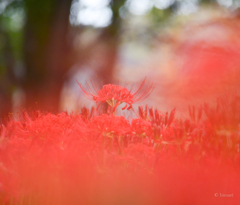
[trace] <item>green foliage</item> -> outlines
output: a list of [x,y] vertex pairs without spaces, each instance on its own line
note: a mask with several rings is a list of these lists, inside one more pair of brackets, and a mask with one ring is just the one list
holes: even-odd
[[172,10],[173,9],[169,8],[162,10],[158,9],[154,7],[153,8],[150,13],[150,16],[154,25],[156,25],[156,26],[162,23],[168,18],[172,15]]
[[6,53],[8,54],[6,55],[11,55],[13,59],[17,60],[21,60],[22,58],[23,35],[23,30],[25,18],[24,7],[24,2],[22,1],[14,1],[7,6],[2,14],[0,14],[0,37],[1,41],[0,48],[1,70],[6,68],[7,59],[5,59]]

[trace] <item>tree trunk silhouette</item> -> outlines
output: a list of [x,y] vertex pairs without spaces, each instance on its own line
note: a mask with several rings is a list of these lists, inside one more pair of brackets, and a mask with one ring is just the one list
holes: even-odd
[[26,73],[25,78],[22,83],[22,86],[25,93],[25,102],[23,107],[29,109],[35,109],[56,113],[59,111],[59,106],[61,91],[64,81],[64,77],[70,66],[69,55],[70,57],[71,47],[68,41],[69,21],[69,17],[71,4],[71,0],[25,0],[26,10],[26,14],[25,37],[24,41],[25,45],[24,48]]
[[[102,33],[99,38],[99,42],[101,42],[104,46],[105,44],[103,51],[104,53],[102,62],[99,66],[97,76],[102,80],[103,84],[107,84],[114,83],[114,72],[118,59],[118,52],[120,41],[121,19],[119,13],[120,8],[124,5],[125,1],[119,0],[112,0],[110,4],[113,15],[112,18],[112,23],[102,31]],[[107,113],[108,104],[106,102],[101,108],[104,113]]]
[[13,73],[15,60],[11,46],[9,37],[5,31],[0,27],[0,37],[2,40],[2,51],[4,51],[0,57],[0,123],[4,123],[8,120],[8,116],[12,113],[12,91],[14,79],[14,75]]

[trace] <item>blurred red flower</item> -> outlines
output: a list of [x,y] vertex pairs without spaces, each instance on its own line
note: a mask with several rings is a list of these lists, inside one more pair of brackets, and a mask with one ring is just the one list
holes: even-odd
[[86,83],[86,87],[84,87],[81,83],[77,82],[81,89],[88,98],[95,101],[97,104],[97,111],[99,107],[103,103],[107,102],[110,107],[111,105],[113,114],[119,104],[123,104],[121,103],[126,103],[126,105],[122,108],[123,110],[127,108],[129,111],[132,107],[132,104],[138,102],[139,102],[147,98],[153,90],[155,85],[151,84],[145,85],[146,79],[145,77],[144,79],[140,84],[136,91],[132,93],[126,88],[119,85],[108,84],[103,86],[103,88],[99,90],[98,89],[95,83],[91,80],[90,81],[90,85],[87,81]]

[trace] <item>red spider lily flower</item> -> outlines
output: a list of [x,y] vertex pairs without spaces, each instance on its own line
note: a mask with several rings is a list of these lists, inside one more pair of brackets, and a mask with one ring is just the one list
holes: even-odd
[[139,119],[136,118],[132,120],[131,124],[131,128],[134,140],[134,142],[136,142],[138,141],[143,143],[142,139],[144,138],[148,138],[148,139],[152,137],[152,126],[150,121],[149,120]]
[[104,114],[102,115],[93,117],[91,122],[89,125],[89,130],[93,133],[97,132],[97,136],[100,132],[101,135],[106,135],[110,138],[112,138],[115,136],[123,136],[131,132],[131,128],[129,122],[123,116],[119,116],[109,115]]
[[113,113],[116,110],[117,106],[123,103],[127,104],[121,109],[124,110],[127,108],[128,111],[132,108],[132,104],[138,102],[139,102],[147,98],[153,90],[154,89],[154,85],[153,84],[145,85],[146,80],[146,76],[136,91],[132,93],[126,88],[119,85],[108,84],[103,86],[103,88],[99,90],[96,85],[91,79],[90,81],[90,85],[87,81],[85,88],[81,83],[77,82],[81,89],[88,98],[95,101],[97,104],[97,111],[99,107],[103,103],[107,102],[113,109],[112,108]]

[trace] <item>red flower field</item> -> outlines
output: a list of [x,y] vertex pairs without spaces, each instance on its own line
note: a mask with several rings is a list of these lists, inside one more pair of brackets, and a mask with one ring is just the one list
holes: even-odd
[[[96,107],[90,108],[83,107],[80,113],[74,113],[68,114],[64,112],[57,115],[46,113],[24,111],[20,113],[17,120],[10,120],[7,125],[1,127],[0,148],[0,204],[12,205],[85,204],[102,204],[107,205],[118,204],[145,205],[176,204],[180,205],[193,204],[237,204],[240,200],[239,190],[240,186],[240,134],[240,97],[235,95],[221,97],[217,99],[216,107],[211,107],[206,104],[199,107],[189,106],[189,119],[183,119],[177,118],[175,109],[165,114],[156,109],[140,106],[137,111],[132,109],[132,104],[145,98],[150,94],[154,86],[146,84],[145,79],[133,93],[126,88],[114,85],[107,85],[101,89],[85,87],[80,84],[80,87],[87,96],[96,102]],[[122,116],[115,115],[115,111],[120,103],[126,103],[127,112],[136,112],[136,118],[129,120]],[[109,108],[107,113],[99,114],[97,107],[104,102],[108,103]]]

